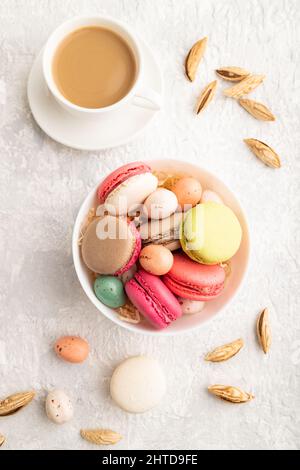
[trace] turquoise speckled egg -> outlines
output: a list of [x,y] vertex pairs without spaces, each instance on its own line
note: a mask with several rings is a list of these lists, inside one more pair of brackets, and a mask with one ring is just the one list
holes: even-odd
[[124,305],[126,301],[126,299],[122,282],[119,278],[112,276],[100,276],[95,280],[94,285],[94,291],[97,297],[101,302],[107,306],[112,308],[116,308],[120,307]]

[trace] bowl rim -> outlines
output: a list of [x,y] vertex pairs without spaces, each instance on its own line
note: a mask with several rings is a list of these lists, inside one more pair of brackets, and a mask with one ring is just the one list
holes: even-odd
[[97,189],[106,176],[103,177],[88,193],[82,202],[78,211],[73,228],[72,237],[72,254],[73,262],[79,283],[86,295],[99,312],[114,323],[129,331],[139,334],[153,336],[174,336],[180,334],[188,334],[202,327],[206,326],[225,311],[237,295],[244,284],[248,274],[251,248],[251,239],[249,226],[244,208],[235,194],[220,178],[210,171],[192,162],[185,162],[181,160],[163,158],[163,159],[144,160],[150,167],[155,167],[155,164],[161,164],[165,162],[169,164],[188,163],[189,166],[193,166],[221,182],[231,194],[237,203],[243,218],[244,228],[247,234],[248,248],[245,259],[244,271],[237,287],[232,295],[228,298],[215,315],[213,315],[205,320],[182,330],[170,330],[167,328],[161,330],[141,329],[136,328],[135,324],[124,321],[118,318],[117,314],[112,318],[103,310],[99,306],[100,300],[86,288],[84,283],[80,259],[80,249],[78,243],[78,235],[84,218],[87,214],[85,207],[88,199],[93,195],[95,196]]

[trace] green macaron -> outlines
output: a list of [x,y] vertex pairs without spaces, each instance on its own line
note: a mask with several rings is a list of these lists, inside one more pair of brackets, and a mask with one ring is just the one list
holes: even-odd
[[125,304],[126,300],[125,294],[122,281],[118,278],[113,276],[100,276],[95,280],[94,285],[94,291],[98,299],[104,304],[109,307],[113,308],[117,308],[122,306]]
[[197,205],[187,212],[181,227],[181,244],[183,249],[188,256],[195,261],[205,264],[215,264],[226,261],[232,257],[238,251],[242,237],[242,229],[238,219],[232,210],[225,205],[213,202],[205,202]]

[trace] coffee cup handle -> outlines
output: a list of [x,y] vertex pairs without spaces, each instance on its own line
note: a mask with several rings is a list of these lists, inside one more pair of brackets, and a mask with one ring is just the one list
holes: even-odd
[[153,110],[157,110],[161,109],[162,105],[162,97],[160,94],[153,90],[149,88],[146,88],[142,87],[144,88],[139,88],[133,97],[132,102],[133,105]]

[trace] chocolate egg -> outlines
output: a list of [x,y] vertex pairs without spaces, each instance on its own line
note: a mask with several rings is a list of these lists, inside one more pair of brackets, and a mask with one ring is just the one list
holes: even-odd
[[126,299],[122,281],[118,278],[113,276],[100,276],[95,280],[94,285],[94,291],[98,299],[104,304],[109,307],[114,308],[118,308],[124,305],[126,301]]
[[175,212],[178,206],[177,196],[173,192],[164,188],[160,188],[150,194],[144,203],[144,213],[148,218],[153,219],[163,219],[169,216]]
[[211,190],[207,189],[203,191],[201,199],[201,203],[210,202],[214,202],[222,204],[224,204],[223,201],[219,195],[215,192]]
[[142,249],[140,254],[139,261],[143,269],[148,272],[152,274],[160,276],[165,274],[171,270],[173,263],[173,256],[170,250],[165,247],[161,245],[156,245],[152,244],[147,246]]
[[86,340],[82,339],[81,337],[75,336],[65,336],[58,339],[54,345],[54,349],[58,357],[68,362],[75,363],[80,363],[86,360],[89,353],[89,345]]
[[178,297],[178,300],[182,310],[183,315],[190,315],[198,313],[202,311],[205,305],[205,302],[201,301],[193,300],[185,298]]
[[67,394],[63,390],[59,390],[55,389],[50,392],[47,396],[45,405],[46,407],[46,414],[50,420],[57,424],[62,424],[72,419],[73,415],[73,406],[71,401]]
[[177,198],[178,202],[182,209],[184,209],[184,205],[189,206],[188,208],[195,206],[201,199],[202,189],[200,182],[196,179],[192,177],[183,177],[174,184],[171,189],[175,194]]
[[124,285],[130,280],[133,278],[137,270],[137,267],[135,263],[130,269],[126,271],[121,275],[119,277]]

